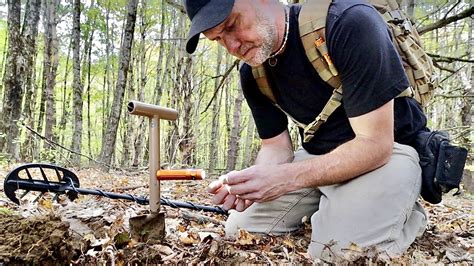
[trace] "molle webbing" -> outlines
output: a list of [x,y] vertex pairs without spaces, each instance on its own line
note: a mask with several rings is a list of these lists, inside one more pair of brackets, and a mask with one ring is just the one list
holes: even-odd
[[304,129],[304,142],[308,142],[313,138],[314,134],[336,109],[341,105],[342,95],[342,85],[336,69],[329,55],[325,39],[325,26],[328,12],[331,1],[307,1],[302,7],[298,18],[300,35],[307,57],[320,77],[334,89],[331,97],[315,120],[309,124]]

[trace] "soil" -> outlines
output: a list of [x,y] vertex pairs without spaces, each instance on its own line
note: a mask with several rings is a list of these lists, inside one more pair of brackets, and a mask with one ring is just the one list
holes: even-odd
[[16,215],[0,214],[0,235],[3,235],[0,239],[0,264],[20,264],[40,262],[48,265],[62,263],[70,263],[73,259],[78,258],[84,246],[84,242],[79,238],[72,236],[69,230],[69,223],[61,221],[60,217],[50,215],[26,218]]

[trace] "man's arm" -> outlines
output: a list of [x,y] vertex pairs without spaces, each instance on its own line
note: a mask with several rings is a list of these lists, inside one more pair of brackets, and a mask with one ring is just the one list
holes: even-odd
[[262,145],[258,153],[254,165],[264,164],[268,165],[271,164],[279,164],[292,162],[294,154],[293,151],[291,139],[287,130],[276,136],[272,138],[262,140]]
[[393,99],[384,105],[366,114],[349,119],[355,134],[355,138],[339,146],[330,153],[307,160],[294,163],[287,163],[269,167],[258,165],[239,171],[232,172],[227,175],[227,183],[231,194],[236,195],[242,199],[259,202],[269,201],[291,191],[307,187],[314,187],[340,183],[351,179],[384,165],[390,158],[392,151],[394,138],[393,134]]

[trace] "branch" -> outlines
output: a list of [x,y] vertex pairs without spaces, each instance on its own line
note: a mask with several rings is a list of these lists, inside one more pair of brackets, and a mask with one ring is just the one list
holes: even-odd
[[[454,57],[444,56],[435,54],[427,53],[428,55],[438,62],[444,62],[451,63],[455,61],[463,62],[468,63],[474,63],[474,60],[460,58]],[[466,55],[468,54],[461,56],[462,57],[468,56]]]
[[426,26],[425,26],[418,29],[417,30],[420,36],[428,32],[445,26],[455,21],[460,20],[473,15],[474,13],[474,7],[472,7],[460,13],[435,22]]
[[174,0],[166,0],[166,3],[175,8],[182,13],[186,13],[184,6],[178,3],[173,1]]
[[452,95],[440,94],[436,94],[432,97],[450,98],[474,98],[474,95]]
[[437,68],[441,70],[443,70],[453,74],[457,72],[456,71],[450,68],[444,67],[439,64],[436,60],[433,60],[433,65]]
[[23,123],[22,124],[23,126],[30,131],[46,142],[52,147],[56,146],[61,148],[67,151],[77,155],[82,156],[96,163],[96,164],[100,164],[106,166],[110,168],[112,168],[112,166],[99,162],[88,156],[77,152],[67,148],[60,144],[47,138],[36,131],[27,125]]
[[223,86],[224,82],[226,79],[230,74],[233,69],[234,68],[239,64],[240,60],[238,59],[236,59],[232,65],[225,73],[222,78],[220,82],[211,99],[205,109],[200,113],[202,114],[206,112],[215,98],[220,88]]
[[450,12],[456,8],[461,2],[461,0],[458,0],[457,3],[452,6],[444,16],[443,19],[446,19]]

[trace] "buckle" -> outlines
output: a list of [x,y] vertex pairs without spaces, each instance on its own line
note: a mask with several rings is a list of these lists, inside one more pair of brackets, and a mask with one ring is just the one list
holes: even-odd
[[397,9],[398,10],[394,10],[388,11],[389,14],[392,19],[391,22],[393,22],[397,24],[403,22],[403,21],[405,18],[405,17],[401,11]]
[[412,32],[412,29],[413,27],[410,21],[408,20],[410,19],[404,19],[404,20],[401,25],[401,27],[404,31],[405,34],[408,34]]

